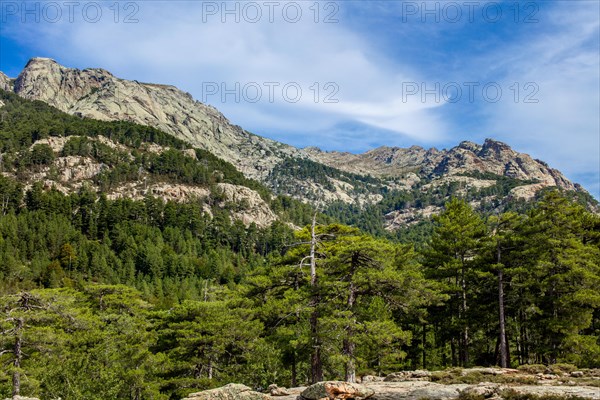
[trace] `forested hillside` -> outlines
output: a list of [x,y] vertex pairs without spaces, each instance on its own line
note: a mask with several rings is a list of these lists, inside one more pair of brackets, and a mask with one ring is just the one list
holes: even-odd
[[[273,197],[264,186],[241,175],[232,165],[152,128],[121,122],[102,122],[66,115],[40,102],[29,102],[2,91],[0,113],[0,145],[2,157],[0,235],[0,396],[19,394],[47,399],[179,399],[191,392],[237,381],[263,390],[271,383],[293,386],[324,379],[348,379],[367,374],[375,375],[415,368],[439,369],[450,366],[546,364],[569,363],[591,368],[600,366],[600,217],[558,190],[549,190],[535,201],[498,214],[493,206],[475,212],[468,192],[448,188],[452,201],[424,186],[419,195],[382,194],[387,204],[397,209],[427,203],[440,208],[425,227],[417,224],[397,235],[390,235],[359,208],[331,207],[326,215],[287,197]],[[233,185],[257,192],[277,218],[262,227],[233,217],[249,205],[226,199],[218,184]],[[89,178],[64,180],[60,158],[79,157],[104,166]],[[171,201],[144,189],[160,183],[206,189],[208,196]],[[126,184],[136,185],[142,195],[134,197],[114,195]],[[515,182],[502,180],[494,190],[507,191]],[[297,173],[308,174],[317,166],[307,162]],[[62,137],[60,151],[50,146]],[[383,212],[374,206],[369,213]]]

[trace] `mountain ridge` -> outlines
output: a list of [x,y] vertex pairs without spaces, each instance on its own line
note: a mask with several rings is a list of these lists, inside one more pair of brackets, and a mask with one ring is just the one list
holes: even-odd
[[[197,101],[189,94],[173,86],[120,79],[105,69],[99,68],[74,69],[65,67],[50,58],[32,58],[15,80],[0,72],[0,87],[27,99],[40,100],[72,115],[108,121],[123,120],[154,127],[207,151],[232,164],[247,177],[263,182],[276,194],[283,194],[321,206],[340,201],[361,206],[379,203],[383,198],[381,193],[400,190],[409,191],[419,190],[419,183],[435,189],[441,184],[464,181],[464,175],[479,173],[509,178],[529,183],[513,188],[510,197],[530,199],[541,189],[554,186],[570,191],[588,194],[580,185],[572,183],[559,171],[550,167],[546,163],[514,150],[507,144],[489,138],[482,144],[464,141],[448,150],[413,146],[407,148],[382,146],[359,154],[343,152],[324,152],[316,147],[298,148],[253,134],[232,123],[215,108]],[[319,169],[320,179],[310,172]],[[474,182],[475,187],[488,183]],[[297,173],[304,168],[305,174]]]

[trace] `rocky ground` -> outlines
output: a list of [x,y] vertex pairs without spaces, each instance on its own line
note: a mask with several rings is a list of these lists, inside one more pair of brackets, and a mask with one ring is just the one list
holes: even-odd
[[541,371],[533,369],[525,370],[490,368],[471,368],[435,372],[423,371],[406,371],[394,373],[384,377],[364,376],[359,384],[336,381],[321,382],[310,387],[286,388],[271,385],[266,393],[261,393],[239,384],[232,384],[216,389],[190,394],[185,400],[332,400],[336,399],[409,400],[422,400],[426,399],[445,400],[457,399],[466,400],[536,400],[587,399],[600,400],[600,370],[574,370],[570,371],[552,370]]

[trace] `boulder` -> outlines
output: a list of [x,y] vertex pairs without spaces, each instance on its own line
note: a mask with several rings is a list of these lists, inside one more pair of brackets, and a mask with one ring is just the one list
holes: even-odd
[[470,395],[481,396],[487,399],[493,397],[497,397],[501,389],[501,385],[487,382],[484,382],[477,385],[471,386],[461,392]]
[[267,389],[271,396],[277,397],[280,396],[288,396],[293,394],[289,391],[284,387],[279,387],[279,386],[275,384],[271,384]]
[[429,378],[431,377],[431,372],[424,370],[415,370],[410,373],[410,378],[416,379]]
[[389,374],[384,379],[385,382],[399,382],[415,380],[422,381],[427,381],[431,380],[431,372],[423,370],[417,370],[413,371],[402,371]]
[[219,388],[193,393],[182,400],[269,400],[270,396],[257,392],[251,390],[253,389],[241,384],[234,384],[232,383]]
[[374,390],[371,389],[359,384],[340,381],[328,381],[324,382],[320,382],[310,386],[301,393],[301,398],[308,400],[317,400],[326,399],[330,400],[339,399],[351,399],[360,400],[368,398],[374,394]]

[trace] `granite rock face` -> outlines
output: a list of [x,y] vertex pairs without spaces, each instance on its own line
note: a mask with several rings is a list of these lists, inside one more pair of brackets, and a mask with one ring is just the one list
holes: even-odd
[[[171,86],[119,79],[104,69],[93,68],[80,70],[65,67],[48,58],[35,58],[30,60],[15,82],[14,92],[27,99],[40,100],[68,113],[103,120],[127,120],[144,125],[152,126],[171,134],[232,163],[242,172],[249,177],[259,179],[264,178],[273,167],[285,157],[302,157],[301,151],[293,147],[254,135],[231,123],[215,108],[195,101],[191,95]],[[0,88],[6,85],[6,78],[0,77]]]
[[252,389],[242,384],[228,384],[228,385],[215,389],[203,391],[191,394],[182,400],[267,400],[271,398],[264,394],[250,390]]
[[0,89],[7,91],[13,91],[13,86],[10,79],[4,74],[5,73],[0,72]]

